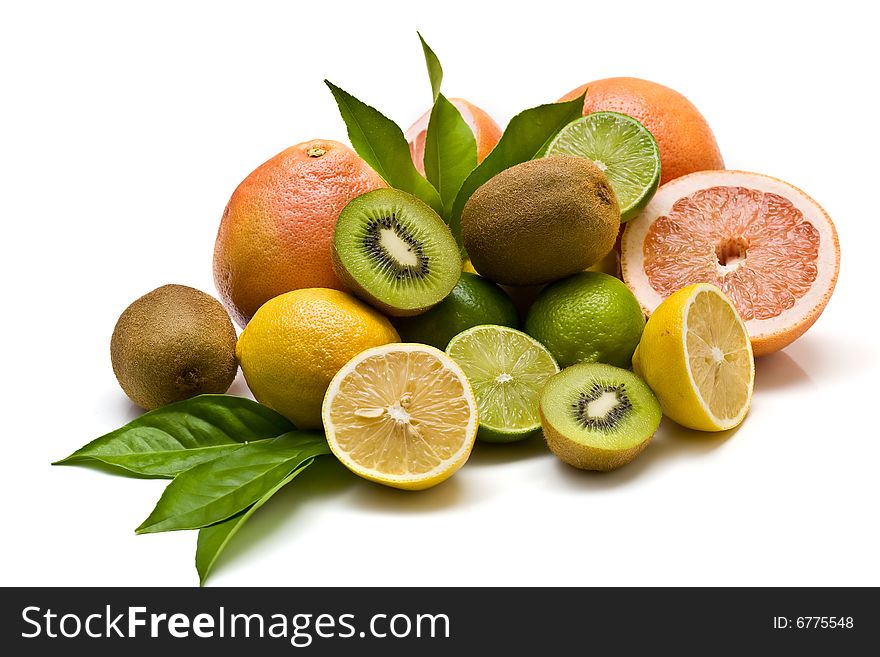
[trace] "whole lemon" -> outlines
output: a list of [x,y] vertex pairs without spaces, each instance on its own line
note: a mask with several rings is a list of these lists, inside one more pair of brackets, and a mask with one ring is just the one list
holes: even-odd
[[344,292],[323,288],[308,288],[285,293],[268,301],[260,307],[239,337],[236,353],[247,383],[257,400],[279,412],[301,429],[313,429],[322,427],[321,408],[324,395],[333,376],[353,357],[365,349],[399,341],[399,336],[387,318],[372,308]]

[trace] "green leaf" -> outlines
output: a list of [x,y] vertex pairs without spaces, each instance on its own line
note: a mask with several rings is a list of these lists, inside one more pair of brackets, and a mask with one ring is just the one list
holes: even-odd
[[584,94],[571,101],[547,104],[525,110],[511,119],[499,142],[479,166],[474,169],[461,186],[455,199],[450,216],[450,228],[461,245],[460,224],[460,217],[466,202],[477,188],[499,173],[520,163],[542,156],[550,140],[566,125],[582,115]]
[[270,440],[247,444],[229,455],[194,467],[178,475],[166,488],[151,514],[137,529],[137,534],[200,528],[228,519],[253,504],[307,460],[329,452],[329,448],[322,434],[307,432],[293,431]]
[[444,217],[448,216],[461,185],[477,165],[477,149],[475,137],[470,127],[464,120],[456,107],[445,98],[442,94],[438,94],[432,110],[426,136],[424,160],[425,170],[427,178],[439,192],[444,208]]
[[418,172],[412,161],[408,144],[401,129],[392,121],[375,109],[365,104],[325,79],[325,84],[329,87],[335,98],[341,115],[347,127],[348,135],[354,149],[384,180],[390,186],[408,192],[425,202],[439,213],[442,213],[442,203],[436,189]]
[[122,427],[92,441],[55,465],[101,462],[138,475],[153,477],[172,477],[194,466],[229,454],[241,448],[244,443],[274,438],[295,428],[287,419],[271,409],[249,399],[228,395],[213,395],[202,395],[148,412]]
[[262,506],[277,492],[291,481],[306,468],[313,463],[315,459],[309,459],[268,491],[246,510],[224,521],[199,529],[196,553],[196,566],[200,580],[200,585],[204,585],[207,577],[219,556],[238,531],[257,510]]
[[417,32],[419,38],[423,49],[425,59],[432,90],[432,96],[433,102],[436,102],[441,90],[441,84],[443,77],[443,70],[438,58],[434,52],[425,41],[421,34]]

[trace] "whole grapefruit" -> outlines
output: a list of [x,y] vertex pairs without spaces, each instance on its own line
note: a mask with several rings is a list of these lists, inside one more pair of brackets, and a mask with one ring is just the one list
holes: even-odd
[[246,177],[233,193],[224,211],[215,244],[213,268],[215,283],[226,308],[240,326],[244,327],[260,306],[270,299],[292,290],[317,287],[344,289],[331,265],[331,241],[339,213],[350,200],[366,192],[386,186],[382,179],[347,146],[331,140],[313,140],[292,146],[267,161]]
[[[450,98],[450,102],[458,109],[463,119],[471,128],[476,140],[477,148],[477,162],[481,162],[497,144],[502,134],[501,129],[488,113],[466,100],[458,98]],[[430,116],[430,110],[425,113],[406,131],[405,135],[410,147],[411,156],[417,169],[424,175],[424,156],[425,142]]]
[[586,90],[583,115],[598,111],[613,111],[627,114],[642,123],[653,135],[658,145],[661,159],[661,185],[668,181],[696,171],[723,169],[724,163],[713,133],[705,119],[693,104],[681,94],[674,90],[654,82],[630,77],[617,77],[594,81],[576,88],[559,100],[566,101],[578,97]]

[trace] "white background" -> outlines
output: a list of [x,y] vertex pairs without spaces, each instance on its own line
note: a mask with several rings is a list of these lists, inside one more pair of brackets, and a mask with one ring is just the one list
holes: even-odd
[[[624,74],[655,80],[685,93],[710,121],[729,167],[759,171],[790,181],[822,203],[837,223],[843,255],[837,291],[814,329],[783,352],[759,360],[753,409],[740,430],[724,435],[695,434],[665,422],[648,451],[628,467],[606,476],[572,470],[536,443],[507,446],[478,445],[469,463],[447,483],[423,493],[400,492],[357,480],[330,460],[312,468],[255,515],[224,555],[209,583],[228,585],[878,585],[879,438],[877,392],[878,102],[876,21],[863,14],[864,3],[736,3],[611,2],[373,2],[208,3],[5,3],[0,11],[0,131],[2,331],[2,585],[195,585],[195,532],[135,536],[133,529],[148,515],[165,482],[126,479],[82,468],[52,468],[48,464],[138,414],[116,385],[108,355],[109,337],[119,313],[136,297],[164,283],[183,283],[214,293],[211,253],[221,212],[235,185],[256,166],[287,146],[312,138],[346,139],[343,126],[322,79],[327,77],[406,126],[429,106],[430,93],[415,29],[420,29],[445,66],[444,91],[482,105],[503,125],[518,110],[552,100],[590,79]],[[248,394],[240,378],[230,392]]]

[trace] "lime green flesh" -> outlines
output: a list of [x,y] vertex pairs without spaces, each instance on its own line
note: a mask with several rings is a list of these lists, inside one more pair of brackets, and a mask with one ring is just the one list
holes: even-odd
[[621,221],[625,222],[637,215],[647,204],[658,188],[660,176],[660,159],[658,147],[652,135],[641,123],[626,115],[613,112],[596,112],[575,120],[560,131],[547,149],[546,156],[570,155],[588,158],[604,170],[617,197],[621,210]]
[[660,405],[652,391],[638,376],[627,370],[608,365],[595,363],[581,363],[568,368],[548,381],[542,393],[540,404],[547,422],[559,433],[575,443],[589,447],[607,450],[625,450],[641,444],[656,432],[662,417]]
[[511,442],[523,439],[540,431],[539,397],[546,381],[559,371],[558,365],[548,350],[532,338],[517,330],[495,325],[482,325],[467,330],[454,337],[448,345],[447,354],[461,366],[471,384],[477,401],[480,423],[477,438],[487,442]]

